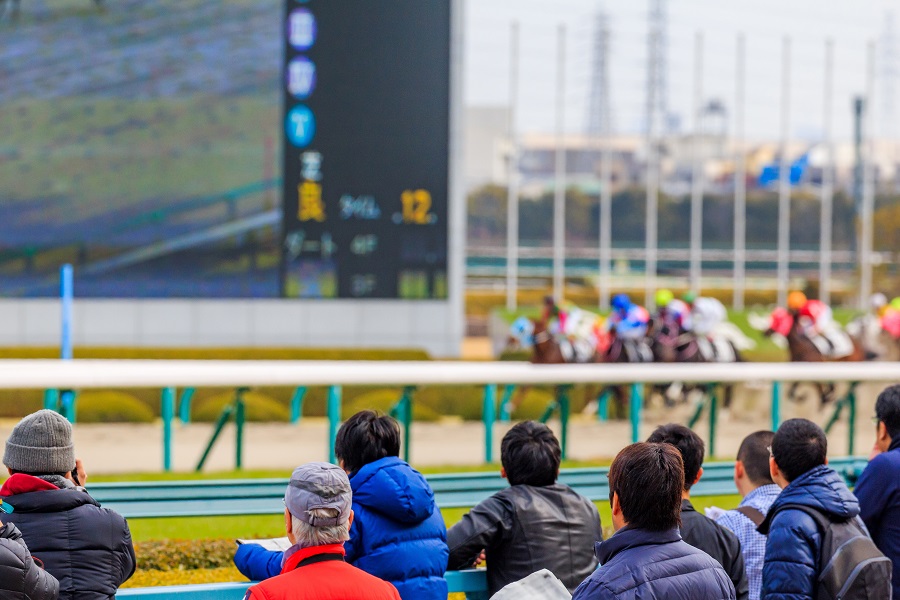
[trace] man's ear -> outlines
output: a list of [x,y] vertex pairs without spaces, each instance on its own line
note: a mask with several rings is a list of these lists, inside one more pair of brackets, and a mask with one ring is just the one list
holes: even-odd
[[701,478],[704,472],[702,466],[698,471],[697,475],[695,479],[692,483],[691,485],[693,485],[697,483]]
[[611,508],[612,514],[617,515],[621,515],[621,507],[617,491],[616,493],[615,491],[611,500]]
[[292,520],[292,516],[287,507],[284,512],[286,533],[290,536],[293,532],[292,531],[293,522]]
[[735,464],[735,479],[742,479],[745,475],[745,470],[744,466],[742,462],[738,460]]
[[770,456],[769,463],[770,470],[770,474],[773,480],[777,480],[777,478],[781,476],[780,470],[774,458]]
[[351,509],[348,521],[348,528],[350,525],[351,527],[354,520],[354,511]]
[[892,437],[888,434],[886,426],[883,421],[879,421],[877,427],[877,432],[876,436],[878,441],[883,442],[887,442],[888,446],[892,441]]
[[500,474],[502,478],[507,479],[507,472],[506,474],[505,468],[501,467]]

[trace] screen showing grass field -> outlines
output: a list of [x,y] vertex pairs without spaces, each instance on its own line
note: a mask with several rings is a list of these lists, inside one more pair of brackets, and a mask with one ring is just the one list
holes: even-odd
[[60,264],[73,264],[77,297],[276,297],[280,294],[281,186],[280,175],[282,32],[281,3],[264,0],[205,1],[201,0],[116,0],[97,5],[91,0],[26,1],[21,2],[18,17],[6,11],[0,22],[0,297],[57,296]]
[[442,299],[447,297],[450,0],[304,0],[286,0],[284,20],[284,205],[284,237],[282,243],[282,291],[286,297]]

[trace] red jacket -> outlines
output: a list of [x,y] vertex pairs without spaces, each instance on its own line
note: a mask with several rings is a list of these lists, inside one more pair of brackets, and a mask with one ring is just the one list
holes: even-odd
[[[293,554],[286,562],[280,575],[267,580],[250,588],[247,595],[247,600],[400,600],[399,593],[392,585],[365,572],[343,561],[344,549],[342,544],[335,544],[302,549]],[[327,554],[340,555],[341,560],[329,560],[298,567],[299,563],[314,556]]]

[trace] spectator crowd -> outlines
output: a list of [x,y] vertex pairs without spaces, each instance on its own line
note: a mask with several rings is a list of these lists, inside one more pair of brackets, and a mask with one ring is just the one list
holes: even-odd
[[[804,418],[785,421],[776,432],[756,431],[740,443],[733,478],[742,499],[737,509],[701,514],[691,503],[691,489],[703,476],[704,443],[690,428],[674,424],[658,427],[646,441],[625,447],[614,459],[608,472],[613,535],[604,540],[597,506],[558,480],[562,450],[548,427],[528,420],[512,427],[501,441],[501,474],[510,485],[476,505],[447,531],[427,479],[400,458],[400,427],[394,419],[367,410],[353,415],[338,431],[334,450],[339,464],[309,463],[295,468],[284,495],[284,528],[291,547],[282,553],[249,542],[238,546],[234,560],[239,570],[256,583],[247,591],[246,600],[439,600],[449,596],[443,573],[486,564],[489,594],[498,599],[571,597],[577,600],[744,600],[890,599],[900,586],[900,384],[883,390],[875,406],[875,444],[868,464],[851,492],[842,476],[828,466],[826,436],[820,427]],[[74,451],[71,424],[55,412],[43,409],[19,421],[7,440],[3,460],[10,474],[0,491],[0,598],[14,600],[110,600],[135,570],[135,556],[128,525],[120,515],[100,506],[85,489],[87,476]]]

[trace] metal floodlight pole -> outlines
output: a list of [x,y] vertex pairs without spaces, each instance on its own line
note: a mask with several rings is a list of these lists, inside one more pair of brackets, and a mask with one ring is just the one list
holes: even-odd
[[743,34],[739,34],[737,40],[735,79],[735,147],[734,236],[733,305],[736,310],[744,309],[746,254],[746,169],[744,149],[744,126],[745,78],[745,39]]
[[777,298],[778,304],[784,306],[787,300],[789,281],[790,223],[790,197],[791,193],[790,168],[790,163],[788,159],[788,152],[790,117],[790,37],[785,37],[783,41],[782,60],[781,133],[779,176],[778,220],[777,265]]
[[506,309],[513,312],[517,307],[518,267],[519,233],[519,152],[515,121],[518,97],[519,27],[518,22],[513,22],[511,26],[509,113],[508,133],[509,139],[507,213],[506,289]]
[[612,143],[611,121],[607,110],[602,119],[604,139],[601,160],[600,220],[599,226],[600,260],[599,305],[601,309],[608,309],[610,304],[611,288],[611,260],[612,228],[611,224],[612,214],[611,166],[612,160]]
[[565,292],[565,255],[566,233],[565,213],[566,193],[566,169],[565,126],[565,57],[566,29],[564,24],[560,24],[558,30],[556,126],[557,132],[555,163],[554,216],[553,241],[553,297],[558,300],[563,299]]
[[859,307],[864,310],[872,293],[872,263],[873,237],[874,201],[875,191],[874,173],[875,147],[875,112],[874,108],[876,47],[874,42],[870,42],[868,46],[866,83],[865,124],[866,150],[864,156],[863,191],[863,197],[861,218],[860,263]]
[[830,304],[831,286],[833,203],[834,152],[833,148],[832,131],[833,96],[834,91],[833,82],[833,40],[827,39],[826,44],[824,89],[824,115],[823,130],[824,134],[823,145],[825,153],[825,159],[822,169],[820,226],[819,285],[819,299],[826,304]]
[[[646,161],[646,204],[645,227],[645,304],[649,310],[654,310],[654,293],[657,282],[658,226],[658,194],[659,178],[657,160],[657,152],[655,134],[656,108],[656,95],[662,92],[656,88],[656,71],[659,67],[651,53],[648,64],[648,89],[646,145],[647,156]],[[661,34],[660,30],[656,29],[650,32],[651,48]],[[660,116],[665,119],[665,114]]]
[[691,205],[690,248],[690,289],[695,293],[701,293],[702,262],[701,256],[702,250],[703,184],[704,179],[702,153],[703,120],[702,115],[703,91],[702,87],[703,75],[703,33],[697,32],[695,36],[694,55],[695,62],[694,73],[694,88],[692,158]]

